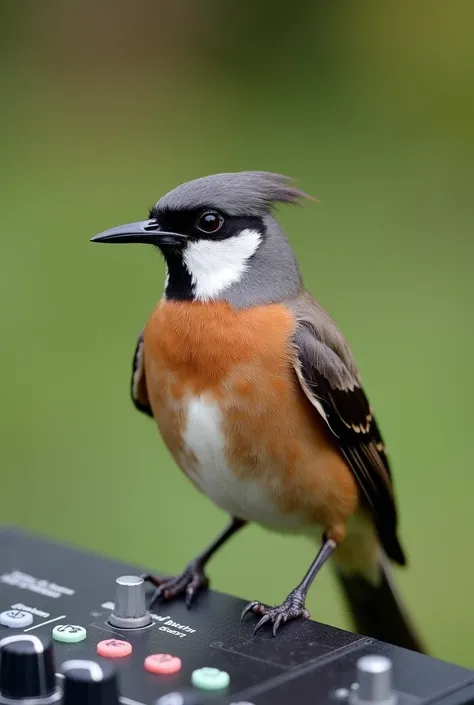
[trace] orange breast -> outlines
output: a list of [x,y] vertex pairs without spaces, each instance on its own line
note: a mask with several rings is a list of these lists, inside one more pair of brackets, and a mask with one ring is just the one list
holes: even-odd
[[[280,517],[297,517],[300,523],[321,525],[336,537],[342,538],[347,520],[358,507],[357,488],[352,474],[335,446],[324,422],[302,392],[293,369],[291,341],[295,323],[291,312],[281,304],[236,311],[224,302],[190,303],[161,301],[155,308],[144,333],[144,358],[148,391],[153,412],[164,440],[173,456],[193,481],[212,497],[213,485],[207,477],[205,483],[199,475],[207,470],[201,467],[194,446],[185,440],[190,400],[205,398],[219,416],[224,443],[225,473],[233,475],[224,480],[216,475],[214,481],[220,492],[239,494],[239,487],[245,488],[239,501],[252,505],[248,512],[257,514],[260,501],[262,522],[270,524],[269,505]],[[248,487],[259,488],[261,494]],[[258,517],[242,517],[259,521]]]

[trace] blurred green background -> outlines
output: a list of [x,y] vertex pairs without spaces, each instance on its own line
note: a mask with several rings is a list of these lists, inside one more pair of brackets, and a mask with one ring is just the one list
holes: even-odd
[[[129,376],[136,337],[163,289],[163,263],[149,248],[97,248],[88,239],[106,227],[146,217],[148,208],[166,191],[189,178],[220,171],[263,169],[290,174],[321,202],[301,209],[282,209],[280,218],[300,259],[307,286],[337,320],[351,344],[391,452],[401,515],[401,533],[410,558],[410,569],[396,573],[400,588],[436,656],[474,667],[472,646],[474,571],[472,555],[473,439],[474,88],[473,3],[300,2],[284,6],[250,2],[57,1],[1,3],[1,331],[1,522],[17,524],[58,539],[167,572],[177,571],[222,527],[227,518],[194,490],[171,461],[152,423],[134,410],[129,399]],[[314,549],[303,540],[278,537],[253,526],[234,539],[209,567],[215,588],[250,598],[279,603],[306,570]],[[348,627],[335,583],[328,569],[312,588],[309,605],[313,618]]]

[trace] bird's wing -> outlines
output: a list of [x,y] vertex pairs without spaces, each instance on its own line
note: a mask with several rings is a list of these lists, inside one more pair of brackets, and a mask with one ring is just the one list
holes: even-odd
[[384,550],[390,558],[401,565],[406,564],[403,550],[397,538],[397,514],[390,469],[382,438],[363,388],[351,353],[343,337],[328,315],[308,293],[305,292],[289,304],[297,321],[293,341],[295,350],[294,367],[304,393],[327,424],[336,443],[351,469],[358,483],[361,500],[371,514]]
[[136,408],[142,412],[153,418],[153,415],[149,400],[146,382],[143,354],[143,330],[138,337],[133,359],[131,385],[131,397]]

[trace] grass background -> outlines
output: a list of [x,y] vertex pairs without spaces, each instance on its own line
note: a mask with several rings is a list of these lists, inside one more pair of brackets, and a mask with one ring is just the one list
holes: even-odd
[[[133,409],[127,391],[136,336],[163,289],[163,265],[148,248],[96,248],[88,238],[109,226],[146,217],[148,208],[175,184],[210,172],[265,168],[294,176],[321,203],[282,212],[280,217],[301,262],[307,286],[341,325],[353,349],[390,450],[400,507],[401,532],[410,560],[410,569],[396,574],[400,588],[436,656],[474,667],[472,652],[474,565],[472,558],[473,434],[473,241],[474,53],[470,28],[474,14],[471,3],[360,3],[301,2],[291,9],[247,2],[225,5],[214,2],[48,2],[3,3],[1,13],[0,247],[1,325],[1,520],[107,554],[173,573],[221,528],[226,518],[191,487],[171,461],[152,423]],[[312,547],[301,540],[278,537],[252,526],[216,557],[210,570],[215,588],[272,603],[281,601],[312,560]],[[335,625],[348,626],[330,570],[324,571],[310,593],[312,617]]]

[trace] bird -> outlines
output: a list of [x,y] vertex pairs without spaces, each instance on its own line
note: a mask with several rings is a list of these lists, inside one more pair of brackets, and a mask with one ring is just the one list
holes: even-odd
[[253,523],[276,533],[307,537],[316,545],[314,559],[298,584],[279,605],[269,606],[255,599],[245,606],[241,619],[255,619],[254,634],[265,627],[275,635],[285,623],[310,617],[306,605],[307,592],[324,564],[331,562],[357,633],[423,653],[427,652],[396,588],[391,567],[408,564],[399,536],[398,508],[387,450],[349,345],[333,319],[306,288],[295,253],[275,213],[283,205],[301,205],[312,199],[289,177],[266,171],[244,171],[212,174],[181,183],[159,199],[144,220],[113,227],[91,238],[92,243],[152,245],[163,256],[166,272],[163,293],[138,336],[131,369],[130,394],[136,409],[153,419],[172,458],[191,483],[230,518],[221,533],[175,577],[144,576],[155,588],[149,605],[182,597],[190,608],[199,593],[209,587],[206,565],[219,549],[244,527]]

